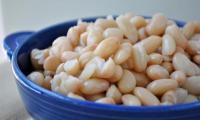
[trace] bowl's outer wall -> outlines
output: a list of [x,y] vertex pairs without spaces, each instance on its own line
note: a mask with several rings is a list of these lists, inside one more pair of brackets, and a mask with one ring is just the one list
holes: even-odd
[[[33,70],[30,62],[29,53],[33,48],[37,48],[41,49],[46,48],[52,44],[53,40],[59,36],[66,35],[68,28],[74,25],[76,25],[76,21],[72,21],[70,22],[64,23],[44,30],[33,34],[18,50],[15,54],[12,61],[12,66],[17,80],[16,80],[21,97],[24,103],[27,110],[34,119],[41,120],[197,120],[200,116],[200,107],[195,107],[191,109],[185,110],[178,110],[176,111],[170,110],[166,112],[161,111],[169,108],[165,107],[161,107],[157,111],[153,111],[141,112],[141,107],[140,110],[127,110],[125,111],[106,109],[107,108],[101,109],[93,107],[86,107],[72,102],[67,102],[60,99],[57,99],[45,93],[48,90],[44,90],[38,86],[31,82],[31,86],[36,86],[43,90],[39,92],[28,85],[26,79],[21,75],[23,74],[27,75],[31,71]],[[89,21],[95,21],[95,17],[90,19],[86,19]],[[16,68],[18,63],[21,71]],[[183,23],[179,22],[178,25],[183,25]],[[95,105],[94,103],[90,106]],[[107,107],[112,107],[111,105]],[[149,108],[144,108],[147,109]]]

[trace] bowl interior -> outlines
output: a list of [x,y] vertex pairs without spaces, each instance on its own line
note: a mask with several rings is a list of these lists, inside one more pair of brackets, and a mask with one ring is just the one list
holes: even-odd
[[[30,54],[31,50],[35,48],[42,49],[49,47],[52,43],[57,37],[66,35],[69,28],[77,24],[77,20],[73,20],[68,22],[67,22],[53,26],[47,28],[35,33],[22,44],[16,51],[13,58],[13,66],[15,74],[18,78],[18,82],[23,82],[25,86],[27,86],[34,90],[39,91],[39,93],[47,94],[49,96],[53,96],[51,97],[57,98],[66,102],[75,102],[75,104],[79,103],[77,104],[87,107],[92,107],[100,109],[100,108],[105,110],[109,109],[110,110],[116,110],[121,111],[122,109],[125,111],[133,110],[144,111],[149,111],[147,112],[155,111],[166,110],[166,106],[150,107],[129,107],[125,106],[107,105],[102,105],[87,101],[81,101],[73,99],[73,101],[69,98],[57,94],[47,90],[27,80],[26,77],[32,70],[33,72],[33,68],[30,61]],[[186,106],[180,105],[175,105],[167,108],[169,108],[168,110],[186,109]],[[97,17],[93,17],[91,18],[86,18],[82,20],[84,21],[91,22],[95,21]],[[175,21],[179,27],[182,27],[185,23],[180,21]],[[187,104],[187,108],[190,108],[194,106],[193,102],[192,104]],[[151,18],[149,17],[144,17],[147,18]],[[198,105],[200,106],[199,102]]]
[[[48,28],[47,28],[35,33],[27,40],[25,42],[20,48],[17,54],[17,63],[19,66],[19,67],[23,74],[27,75],[28,74],[32,71],[33,71],[33,68],[30,61],[30,53],[32,49],[36,48],[40,49],[44,49],[50,46],[55,39],[60,36],[64,36],[66,35],[68,30],[71,26],[75,26],[77,24],[77,20],[73,20],[68,22],[67,22],[52,26]],[[83,17],[83,21],[92,22],[93,22],[97,19],[95,18],[106,18],[103,16],[100,17],[84,18]],[[175,21],[178,26],[181,27],[184,25],[184,22],[179,21]],[[149,17],[144,17],[147,18],[151,18]]]

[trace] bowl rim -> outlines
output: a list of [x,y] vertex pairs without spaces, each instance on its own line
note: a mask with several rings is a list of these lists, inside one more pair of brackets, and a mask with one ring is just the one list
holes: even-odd
[[[95,109],[110,111],[119,111],[138,112],[159,112],[180,111],[187,110],[193,108],[200,108],[200,102],[195,102],[191,103],[181,104],[166,106],[129,106],[119,105],[101,104],[90,101],[84,101],[67,97],[67,96],[62,95],[46,89],[38,85],[27,79],[27,78],[21,71],[17,62],[17,58],[20,50],[22,46],[30,40],[35,36],[56,27],[64,25],[71,23],[77,22],[78,19],[74,19],[66,22],[65,22],[50,26],[38,31],[32,35],[26,40],[21,44],[19,46],[14,52],[11,61],[12,70],[18,82],[19,82],[25,87],[28,89],[32,90],[35,94],[44,95],[51,98],[59,100],[65,103],[71,104],[88,108]],[[105,16],[96,16],[94,17],[88,17],[82,18],[83,21],[87,21],[94,20],[98,18],[105,18]],[[183,26],[185,23],[185,22],[177,20],[171,19],[175,21],[177,25]],[[143,16],[147,19],[152,17],[146,16]]]

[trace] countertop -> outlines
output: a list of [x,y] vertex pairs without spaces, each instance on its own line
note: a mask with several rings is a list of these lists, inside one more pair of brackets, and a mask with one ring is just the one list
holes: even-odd
[[4,60],[6,61],[1,61],[0,66],[0,101],[0,120],[32,120],[27,113],[24,107],[16,87],[15,80],[13,74],[11,70],[11,68],[10,64],[8,60]]

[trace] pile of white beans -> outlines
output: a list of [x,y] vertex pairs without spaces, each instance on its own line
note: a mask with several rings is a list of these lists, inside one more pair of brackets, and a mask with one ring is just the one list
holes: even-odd
[[175,22],[166,18],[163,14],[159,13],[153,15],[152,19],[145,19],[141,16],[137,16],[129,13],[118,16],[115,20],[112,16],[107,16],[107,18],[98,18],[94,23],[90,21],[90,23],[79,20],[76,26],[71,27],[68,31],[66,36],[59,36],[52,44],[52,46],[43,50],[35,49],[31,50],[31,61],[35,70],[27,76],[29,79],[39,85],[45,88],[68,97],[83,100],[88,100],[104,104],[115,104],[131,106],[146,106],[169,105],[193,102],[198,101],[200,94],[200,22],[196,21],[189,22],[182,28],[178,27]]

